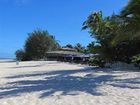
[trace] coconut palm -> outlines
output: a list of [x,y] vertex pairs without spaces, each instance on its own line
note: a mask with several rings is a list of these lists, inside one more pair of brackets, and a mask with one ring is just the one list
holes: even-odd
[[84,53],[85,52],[85,48],[79,43],[77,43],[74,48],[79,52]]
[[104,56],[102,57],[108,58],[112,60],[114,60],[130,61],[129,58],[130,58],[134,55],[139,53],[140,52],[138,46],[140,45],[139,41],[140,37],[140,1],[138,0],[131,0],[128,5],[124,8],[119,16],[114,15],[103,18],[102,13],[103,12],[98,12],[92,13],[84,23],[84,25],[83,29],[87,29],[87,27],[90,31],[91,36],[95,38],[97,40],[98,50],[101,56],[102,55]]
[[140,0],[130,0],[127,6],[122,10],[121,15],[121,16],[125,16],[126,17],[130,15],[132,16],[130,17],[133,17],[140,16]]
[[92,37],[94,37],[98,39],[100,39],[100,37],[103,33],[103,21],[102,12],[100,11],[101,12],[96,12],[91,14],[83,24],[83,29],[85,29],[90,28],[90,32]]
[[120,42],[124,40],[140,40],[140,0],[130,0],[128,4],[121,12],[120,16],[123,20],[123,26],[120,28],[118,36],[115,38],[115,42],[119,43]]
[[117,31],[119,28],[121,24],[121,21],[119,17],[114,15],[113,15],[110,17],[103,18],[102,13],[103,12],[94,12],[96,13],[92,13],[88,18],[87,21],[84,22],[84,26],[83,29],[87,29],[88,28],[90,29],[90,33],[92,37],[93,37],[97,40],[96,44],[97,42],[98,48],[97,46],[98,50],[97,53],[101,53],[99,54],[103,56],[103,57],[111,59],[110,57],[114,56],[114,51],[113,47],[111,43],[114,38],[118,32]]

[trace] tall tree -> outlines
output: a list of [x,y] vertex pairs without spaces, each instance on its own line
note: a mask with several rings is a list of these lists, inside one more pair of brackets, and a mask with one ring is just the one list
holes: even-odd
[[113,55],[115,49],[114,48],[111,43],[114,38],[117,34],[119,32],[117,32],[121,24],[120,25],[121,21],[120,18],[118,16],[112,15],[113,16],[103,18],[102,12],[94,12],[96,13],[92,13],[84,23],[83,25],[84,25],[83,29],[87,29],[88,28],[90,29],[90,33],[92,37],[93,37],[97,40],[96,45],[98,45],[97,48],[98,49],[97,53],[98,53],[105,58],[109,59],[113,59],[111,58],[114,57],[114,53]]
[[73,45],[69,44],[68,44],[62,47],[66,48],[73,48]]
[[124,8],[121,12],[120,16],[123,20],[124,24],[122,28],[121,28],[119,33],[117,37],[115,39],[116,42],[119,43],[124,40],[140,40],[140,0],[130,0],[128,3],[128,5],[124,7]]
[[140,0],[130,0],[130,1],[126,7],[122,10],[121,14],[117,16],[115,15],[110,16],[103,18],[102,12],[96,12],[91,14],[84,23],[83,25],[83,29],[90,29],[90,33],[92,37],[93,37],[97,40],[98,50],[97,50],[95,46],[91,46],[96,50],[94,50],[106,59],[108,60],[121,61],[130,61],[130,60],[132,57],[133,56],[139,53],[140,53],[140,48],[137,46],[140,46]]
[[29,60],[37,59],[41,59],[44,58],[45,55],[47,51],[49,51],[54,50],[58,48],[58,44],[54,38],[55,37],[50,36],[48,32],[46,31],[38,30],[36,30],[31,33],[29,33],[29,37],[27,39],[25,43],[25,48],[26,56],[27,56]]
[[17,61],[18,60],[22,61],[26,60],[26,58],[25,51],[21,49],[17,50],[15,53]]
[[127,24],[125,28],[127,28],[128,33],[127,33],[130,39],[139,39],[140,41],[140,0],[130,0],[127,6],[122,10],[121,15],[123,17],[126,19]]

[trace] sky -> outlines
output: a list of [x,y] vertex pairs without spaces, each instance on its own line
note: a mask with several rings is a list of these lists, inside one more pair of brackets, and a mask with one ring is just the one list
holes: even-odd
[[14,54],[17,49],[19,49],[23,48],[25,41],[27,38],[29,33],[37,29],[47,30],[51,35],[54,35],[57,40],[59,40],[60,44],[63,46],[70,43],[70,44],[75,45],[76,43],[80,43],[85,46],[89,44],[90,42],[94,40],[86,30],[82,31],[81,28],[82,28],[82,24],[92,12],[99,11],[103,11],[104,16],[108,16],[114,13],[118,14],[126,4],[127,4],[128,0],[0,0],[0,58],[3,57],[14,57]]

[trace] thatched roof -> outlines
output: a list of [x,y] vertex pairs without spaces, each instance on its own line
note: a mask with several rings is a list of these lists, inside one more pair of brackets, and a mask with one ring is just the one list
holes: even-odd
[[50,51],[45,54],[49,57],[75,57],[84,58],[88,58],[93,56],[97,56],[99,54],[85,54],[78,52],[74,49],[68,48],[62,48],[62,49],[55,51]]
[[48,57],[49,56],[61,56],[70,55],[74,55],[83,54],[78,52],[77,51],[77,50],[73,48],[62,48],[56,51],[50,51],[46,53]]
[[75,55],[82,54],[82,53],[71,51],[63,51],[59,50],[61,51],[57,50],[59,51],[53,51],[47,52],[47,55],[50,56],[58,56],[71,55]]
[[58,50],[64,51],[68,51],[77,52],[77,50],[73,48],[72,48],[64,47],[66,48],[62,48]]

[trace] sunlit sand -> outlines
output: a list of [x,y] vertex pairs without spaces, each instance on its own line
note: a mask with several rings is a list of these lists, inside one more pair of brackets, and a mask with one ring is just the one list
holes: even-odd
[[85,65],[56,62],[44,61],[31,61],[29,62],[21,62],[17,66],[15,62],[0,63],[0,105],[140,105],[140,99],[139,101],[140,93],[140,72],[132,72],[118,71],[114,72],[108,69],[97,69]]

